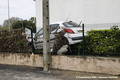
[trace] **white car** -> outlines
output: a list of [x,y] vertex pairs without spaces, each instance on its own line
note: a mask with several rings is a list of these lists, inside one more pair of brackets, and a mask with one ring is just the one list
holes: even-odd
[[[82,27],[81,27],[76,23],[71,21],[67,22],[63,21],[64,22],[57,22],[50,24],[50,46],[53,47],[54,43],[55,34],[53,34],[57,29],[58,33],[59,31],[64,30],[65,30],[66,33],[65,33],[64,37],[66,37],[67,41],[68,39],[69,45],[80,43],[82,40]],[[43,47],[43,28],[42,28],[36,33],[34,41],[34,45],[35,49],[42,49]]]

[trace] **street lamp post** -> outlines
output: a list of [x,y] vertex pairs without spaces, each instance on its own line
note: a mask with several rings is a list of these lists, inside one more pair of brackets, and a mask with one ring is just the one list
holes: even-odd
[[9,31],[10,33],[10,13],[9,4],[9,0],[8,1],[8,21]]
[[22,29],[23,27],[23,19],[21,19],[22,23]]

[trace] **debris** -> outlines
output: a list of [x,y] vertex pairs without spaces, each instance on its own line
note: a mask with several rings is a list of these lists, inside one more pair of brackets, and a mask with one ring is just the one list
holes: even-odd
[[58,53],[59,55],[67,52],[68,51],[67,47],[68,49],[68,45],[64,45],[57,51],[57,55]]
[[66,37],[64,37],[65,31],[64,30],[57,32],[56,30],[55,37],[55,41],[53,49],[53,54],[62,54],[68,51],[67,50],[67,49],[69,45],[69,43]]

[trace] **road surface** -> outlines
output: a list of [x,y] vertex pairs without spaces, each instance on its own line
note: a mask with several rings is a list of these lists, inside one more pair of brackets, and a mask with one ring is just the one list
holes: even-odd
[[116,76],[105,74],[103,74],[90,73],[82,72],[68,71],[62,70],[58,70],[52,69],[48,72],[44,72],[42,68],[29,67],[23,66],[18,66],[2,65],[0,63],[0,80],[120,80],[120,76]]

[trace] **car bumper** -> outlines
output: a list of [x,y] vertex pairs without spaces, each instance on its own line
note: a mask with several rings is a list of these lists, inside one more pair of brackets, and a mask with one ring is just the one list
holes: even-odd
[[69,43],[70,45],[79,43],[83,41],[83,37],[71,37],[73,38],[68,38]]
[[70,39],[74,40],[72,41],[81,40],[83,39],[83,37],[74,37]]

